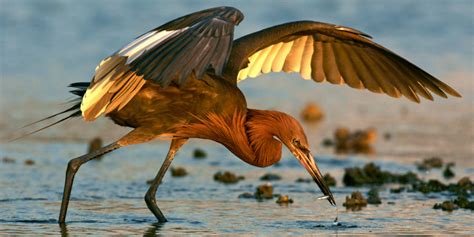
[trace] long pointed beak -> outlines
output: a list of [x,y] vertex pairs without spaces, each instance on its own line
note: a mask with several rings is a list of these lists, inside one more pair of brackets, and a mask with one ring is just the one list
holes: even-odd
[[312,155],[310,152],[305,152],[298,150],[297,151],[293,153],[300,162],[306,169],[309,172],[313,179],[319,187],[322,192],[327,198],[331,205],[336,206],[336,203],[332,193],[329,188],[325,182],[323,177],[317,165],[316,164]]

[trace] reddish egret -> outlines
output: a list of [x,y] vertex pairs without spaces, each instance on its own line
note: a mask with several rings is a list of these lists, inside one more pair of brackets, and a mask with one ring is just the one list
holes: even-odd
[[131,132],[109,145],[80,157],[70,160],[67,167],[64,190],[59,219],[64,224],[74,177],[81,165],[104,154],[125,146],[147,142],[162,136],[172,137],[168,154],[145,196],[146,205],[161,223],[166,221],[156,202],[156,191],[164,175],[178,150],[190,138],[196,138],[213,140],[223,145],[240,159],[253,166],[265,167],[280,161],[282,145],[286,146],[306,169],[332,205],[336,204],[333,195],[325,183],[310,151],[308,142],[302,127],[296,119],[282,112],[247,108],[246,100],[236,83],[247,78],[270,72],[297,72],[305,79],[317,82],[327,81],[333,84],[346,84],[352,88],[365,89],[377,93],[384,93],[397,98],[403,96],[414,102],[420,102],[420,96],[433,101],[431,92],[445,98],[449,95],[461,97],[455,90],[395,53],[371,41],[369,36],[353,28],[312,21],[298,21],[275,26],[233,40],[234,27],[245,18],[240,11],[231,7],[218,7],[186,15],[147,32],[100,62],[90,83],[84,82],[70,84],[74,89],[72,93],[80,97],[74,106],[56,115],[67,114],[58,123],[72,117],[81,116],[87,121],[91,121],[102,115],[107,116],[119,125],[134,128]]

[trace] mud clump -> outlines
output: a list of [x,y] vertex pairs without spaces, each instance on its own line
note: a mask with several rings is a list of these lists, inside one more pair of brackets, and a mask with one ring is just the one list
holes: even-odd
[[368,196],[367,203],[370,204],[381,204],[382,202],[380,196],[379,198],[379,193],[377,189],[375,188],[373,188],[368,191]]
[[452,170],[451,168],[454,167],[455,164],[453,163],[448,163],[443,171],[443,177],[447,179],[450,179],[454,177],[455,175],[455,174]]
[[448,191],[449,191],[458,195],[459,196],[465,196],[470,197],[474,192],[474,185],[471,180],[467,177],[463,177],[456,183],[449,184],[447,187]]
[[461,179],[456,183],[453,183],[446,185],[437,180],[430,180],[427,182],[420,181],[419,183],[413,184],[413,190],[418,191],[425,194],[433,192],[443,192],[445,191],[456,195],[459,197],[463,196],[464,197],[470,197],[474,192],[474,186],[469,178],[465,177]]
[[433,207],[433,209],[440,209],[444,211],[452,212],[454,210],[458,209],[458,206],[451,201],[445,201],[442,203],[436,203]]
[[434,209],[439,209],[450,212],[459,208],[471,210],[474,210],[474,201],[469,201],[468,197],[470,197],[474,191],[474,187],[468,177],[464,177],[455,184],[446,185],[446,190],[453,193],[457,194],[457,197],[453,200],[444,201],[443,203],[438,203],[433,206]]
[[384,133],[384,136],[383,136],[386,141],[388,141],[392,139],[392,134],[388,132]]
[[347,186],[355,186],[370,185],[375,184],[380,185],[385,183],[389,180],[390,176],[390,172],[381,171],[379,167],[372,163],[368,163],[370,164],[365,165],[362,169],[358,167],[350,168],[345,168],[345,173],[343,177],[343,183]]
[[447,188],[447,186],[437,180],[432,179],[427,182],[420,182],[419,184],[415,184],[414,187],[414,189],[422,193],[439,192],[445,191]]
[[35,165],[35,161],[31,160],[32,159],[28,159],[24,161],[24,164],[28,166],[30,166]]
[[473,185],[472,181],[468,178],[470,177],[464,177],[460,179],[457,183],[458,186],[463,187],[468,187]]
[[358,130],[352,133],[351,133],[349,129],[344,127],[339,127],[334,133],[334,141],[326,140],[324,141],[328,146],[334,144],[335,146],[335,152],[338,154],[374,154],[376,150],[372,147],[377,138],[377,132],[375,128],[369,128],[365,130]]
[[347,208],[345,209],[349,209],[353,211],[357,211],[363,209],[361,208],[367,206],[367,200],[363,197],[362,193],[358,192],[353,192],[350,197],[348,196],[346,196],[346,201],[342,204]]
[[15,159],[8,157],[3,157],[2,160],[3,163],[8,163],[12,164],[16,162]]
[[246,192],[241,194],[237,197],[239,198],[248,199],[254,199],[255,197],[255,195],[249,192]]
[[258,186],[253,194],[249,192],[246,192],[239,195],[238,197],[244,199],[255,199],[259,201],[261,201],[271,199],[276,196],[281,196],[277,194],[275,196],[273,193],[273,186],[269,183],[266,184],[263,184]]
[[398,183],[403,184],[412,184],[420,182],[420,180],[416,174],[412,172],[408,172],[404,174],[392,174],[392,179],[395,179]]
[[183,177],[187,175],[188,174],[185,168],[181,167],[172,167],[171,169],[171,173],[172,177]]
[[331,186],[336,186],[337,182],[336,184],[336,179],[333,177],[328,173],[324,175],[323,178],[326,184],[326,185]]
[[470,201],[464,196],[459,196],[453,201],[454,205],[455,203],[458,207],[471,210],[474,210],[474,201]]
[[264,174],[261,178],[260,176],[260,180],[265,181],[275,181],[283,179],[278,174],[268,173],[266,174]]
[[284,205],[292,204],[293,203],[293,199],[289,198],[289,196],[287,195],[280,195],[276,201],[277,204]]
[[381,185],[386,183],[390,183],[411,184],[419,182],[419,178],[415,173],[409,172],[402,174],[395,174],[387,171],[383,171],[377,166],[373,163],[368,163],[362,168],[357,167],[349,168],[345,168],[345,173],[343,177],[343,183],[347,186],[377,185]]
[[325,147],[330,147],[335,145],[334,141],[333,140],[329,138],[325,138],[325,140],[324,138],[321,144]]
[[313,180],[312,179],[306,178],[299,178],[295,180],[295,182],[300,183],[309,183]]
[[242,176],[238,176],[231,172],[227,171],[223,172],[219,172],[214,175],[214,179],[215,181],[227,184],[234,184],[240,181],[241,180],[246,179]]
[[393,193],[400,193],[406,190],[406,188],[404,187],[397,187],[399,188],[394,188],[390,189],[390,192]]
[[207,157],[207,153],[203,150],[199,148],[198,148],[194,150],[193,153],[193,157],[197,159],[203,159]]
[[458,206],[451,201],[445,201],[442,203],[437,203],[432,207],[435,209],[440,209],[444,211],[452,212],[454,210],[458,209]]
[[324,118],[324,114],[320,106],[315,103],[310,103],[312,102],[306,104],[306,105],[301,112],[300,117],[306,122],[317,122],[323,119]]
[[[89,143],[88,149],[88,153],[101,149],[103,145],[103,142],[101,138],[99,137],[94,137]],[[95,159],[100,160],[103,156],[102,154],[101,156],[99,156]]]
[[443,164],[443,162],[441,158],[437,157],[432,157],[430,158],[424,159],[420,164],[419,162],[415,163],[415,164],[420,171],[426,171],[430,170],[434,168],[442,168]]
[[255,195],[256,199],[262,200],[263,199],[272,199],[273,197],[273,187],[272,185],[268,183],[268,184],[259,185],[256,190]]
[[345,141],[349,139],[351,135],[351,133],[349,129],[345,127],[340,127],[335,130],[334,137],[337,142],[341,141]]

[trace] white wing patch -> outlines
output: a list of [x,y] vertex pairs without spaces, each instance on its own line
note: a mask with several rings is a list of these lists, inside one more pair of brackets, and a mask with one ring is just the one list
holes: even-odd
[[157,31],[148,32],[135,40],[118,51],[117,55],[129,57],[128,58],[126,63],[128,64],[133,61],[146,51],[152,48],[167,39],[172,37],[189,28],[190,27],[186,27],[181,29],[172,31],[165,31],[165,30],[157,32]]
[[81,109],[84,120],[93,120],[102,114],[106,114],[115,110],[119,110],[127,104],[146,82],[141,76],[138,76],[128,68],[128,65],[147,51],[184,31],[190,27],[186,27],[178,30],[168,31],[154,31],[146,33],[125,46],[118,51],[113,55],[102,60],[96,68],[94,78],[91,85],[87,90],[81,102]]

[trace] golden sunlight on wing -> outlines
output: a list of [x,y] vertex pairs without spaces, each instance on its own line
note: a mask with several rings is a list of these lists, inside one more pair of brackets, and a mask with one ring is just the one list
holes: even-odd
[[460,97],[459,93],[447,85],[398,55],[383,47],[371,41],[366,34],[351,28],[316,22],[303,21],[284,24],[265,29],[234,41],[233,50],[229,62],[227,74],[232,78],[237,78],[237,83],[249,77],[257,77],[263,73],[276,72],[297,72],[305,79],[311,79],[317,82],[327,81],[333,84],[344,84],[357,89],[365,89],[377,93],[383,93],[396,98],[403,96],[414,102],[420,102],[420,96],[433,101],[432,92],[446,99],[448,93],[453,96]]
[[311,80],[311,71],[312,73],[311,65],[311,61],[314,50],[313,49],[313,42],[314,42],[312,38],[308,36],[303,50],[303,53],[301,61],[301,66],[300,73],[303,78],[307,80]]
[[279,72],[281,71],[283,67],[287,56],[291,50],[292,46],[294,42],[292,41],[288,42],[285,42],[280,49],[275,57],[274,61],[273,59],[272,70],[274,72]]
[[84,119],[89,121],[95,119],[104,113],[107,114],[115,110],[118,110],[124,107],[136,94],[146,82],[141,76],[137,76],[134,72],[130,71],[126,64],[126,58],[118,55],[114,55],[103,60],[96,69],[96,73],[92,82],[85,94],[81,103],[81,110]]
[[281,48],[283,44],[281,41],[280,43],[278,43],[270,46],[268,47],[272,49],[271,50],[264,63],[262,66],[262,73],[267,73],[271,72],[273,62],[277,54]]
[[255,77],[261,74],[262,66],[266,59],[272,47],[270,46],[260,51],[258,56],[252,64],[249,70],[248,76],[253,77]]
[[294,42],[290,51],[285,60],[285,63],[283,67],[283,71],[286,72],[299,72],[301,65],[301,61],[303,53],[305,46],[307,36],[302,36],[304,37],[300,37],[293,41]]

